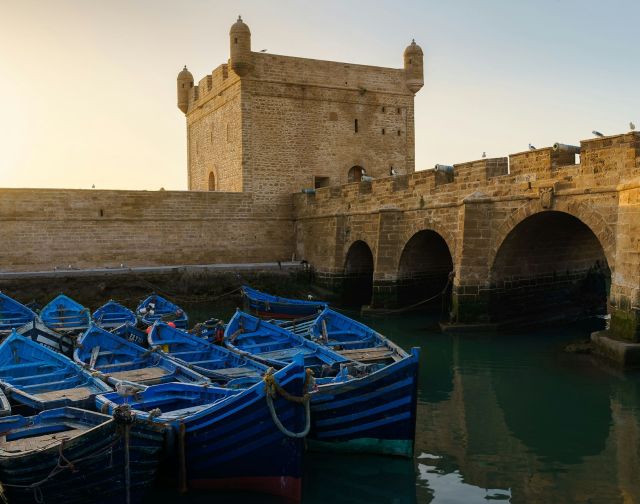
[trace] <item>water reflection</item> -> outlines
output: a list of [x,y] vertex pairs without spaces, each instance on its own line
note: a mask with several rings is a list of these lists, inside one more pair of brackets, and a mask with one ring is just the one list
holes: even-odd
[[309,454],[305,462],[304,487],[304,504],[344,503],[359,504],[383,503],[388,504],[416,504],[416,479],[413,460],[387,457],[318,454]]
[[[305,462],[304,503],[453,503],[470,504],[495,500],[513,503],[564,503],[621,504],[640,503],[640,374],[615,372],[585,356],[562,353],[562,348],[569,341],[586,337],[591,328],[577,325],[573,328],[504,335],[467,334],[456,336],[439,333],[434,319],[419,314],[385,319],[366,319],[368,323],[404,347],[422,346],[415,461],[376,457],[309,454]],[[264,496],[216,494],[215,502],[273,502]],[[178,501],[183,503],[210,502],[213,494],[191,494]],[[232,306],[222,312],[202,307],[201,319],[232,312]],[[166,494],[157,497],[153,502],[179,502]]]

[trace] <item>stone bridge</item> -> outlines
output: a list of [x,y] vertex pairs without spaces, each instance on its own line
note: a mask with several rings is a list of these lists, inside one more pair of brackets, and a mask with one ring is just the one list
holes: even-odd
[[452,323],[496,323],[553,313],[572,314],[596,313],[608,309],[611,316],[611,333],[628,340],[638,341],[640,309],[640,134],[632,133],[581,141],[579,153],[545,148],[514,154],[506,158],[484,159],[454,166],[453,173],[433,170],[315,190],[314,194],[294,195],[294,219],[296,234],[296,254],[314,266],[319,279],[326,284],[349,286],[358,300],[377,309],[405,305],[451,291],[446,312]]

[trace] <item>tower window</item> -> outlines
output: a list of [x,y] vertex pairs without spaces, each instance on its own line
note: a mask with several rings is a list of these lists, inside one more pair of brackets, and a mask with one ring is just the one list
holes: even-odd
[[354,129],[355,133],[358,133],[358,119],[355,119],[354,122]]
[[385,128],[382,128],[382,135],[385,135]]
[[238,38],[236,38],[238,37],[234,38],[234,43],[237,44],[238,42]]
[[384,106],[382,107],[382,111],[384,114],[386,110]]
[[401,132],[399,129],[397,132],[397,136],[401,136]]
[[412,59],[410,57],[409,62],[410,65],[412,63]]
[[213,172],[213,171],[209,173],[208,182],[208,190],[211,191],[215,191],[215,176]]
[[397,108],[397,113],[400,114],[401,112],[400,108]]

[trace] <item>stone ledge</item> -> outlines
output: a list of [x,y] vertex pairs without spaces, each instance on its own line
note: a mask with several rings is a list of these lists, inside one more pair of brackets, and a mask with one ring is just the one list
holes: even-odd
[[594,344],[596,353],[609,359],[624,368],[631,368],[640,367],[640,343],[625,342],[607,337],[608,331],[599,331],[591,334],[591,340]]

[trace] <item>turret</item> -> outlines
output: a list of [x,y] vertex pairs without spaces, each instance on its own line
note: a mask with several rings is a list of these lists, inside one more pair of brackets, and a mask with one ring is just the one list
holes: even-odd
[[251,33],[248,26],[242,20],[238,15],[238,20],[233,24],[230,30],[230,53],[231,65],[234,72],[240,76],[245,76],[252,70],[253,66],[251,47]]
[[415,43],[413,39],[412,42],[404,51],[404,64],[406,84],[409,90],[410,90],[415,94],[423,87],[424,83],[423,60],[423,52],[420,46]]
[[194,84],[194,80],[192,74],[190,73],[185,65],[182,71],[178,74],[177,81],[177,103],[178,107],[182,112],[186,114],[188,110],[189,99],[189,95],[190,91]]

